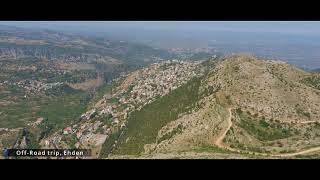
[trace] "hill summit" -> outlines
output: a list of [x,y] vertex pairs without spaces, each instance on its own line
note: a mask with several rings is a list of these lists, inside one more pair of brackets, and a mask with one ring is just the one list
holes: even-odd
[[[229,153],[229,157],[240,157],[239,153],[247,153],[246,158],[253,154],[257,155],[275,157],[291,157],[311,153],[318,150],[313,148],[319,144],[319,132],[320,102],[319,75],[309,73],[283,62],[274,60],[261,60],[251,56],[237,55],[218,61],[210,62],[215,65],[205,74],[195,81],[191,81],[165,96],[158,101],[173,101],[174,105],[156,101],[153,103],[161,103],[165,106],[178,107],[171,109],[153,109],[145,106],[138,114],[140,118],[132,120],[142,128],[135,126],[130,127],[130,118],[128,122],[128,127],[124,130],[114,153],[116,155],[138,155],[151,158],[182,157],[199,157],[204,156],[208,158],[226,158],[225,153]],[[181,106],[188,106],[189,108],[182,110],[177,118],[168,117],[168,123],[160,128],[151,127],[159,120],[148,115],[152,111],[162,114],[174,113]],[[192,89],[194,99],[187,105],[183,104],[183,96],[173,96],[173,94],[183,94],[188,89]],[[158,131],[153,137],[148,136],[147,131]],[[140,123],[148,123],[148,126],[144,126]],[[145,117],[149,121],[142,121]],[[182,152],[187,154],[181,156]]]

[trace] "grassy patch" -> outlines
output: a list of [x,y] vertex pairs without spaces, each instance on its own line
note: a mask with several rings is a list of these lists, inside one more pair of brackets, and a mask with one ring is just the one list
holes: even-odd
[[37,140],[37,135],[32,133],[28,133],[28,137],[27,135],[29,141],[27,147],[27,149],[36,149],[40,148],[40,147]]
[[60,96],[48,97],[35,97],[28,99],[19,99],[14,103],[7,106],[1,109],[2,114],[0,121],[0,127],[16,128],[17,127],[25,127],[28,122],[34,122],[39,117],[48,118],[49,122],[54,124],[56,129],[60,128],[69,123],[73,120],[77,119],[86,109],[87,104],[90,99],[89,94],[85,92],[79,92],[71,94],[64,94]]
[[108,157],[108,156],[111,152],[113,148],[113,145],[115,142],[119,137],[121,133],[121,131],[118,131],[112,134],[107,138],[105,142],[102,146],[101,152],[100,153],[99,158],[104,158]]
[[71,147],[69,148],[74,148],[75,149],[76,148],[75,145],[78,141],[76,135],[74,134],[68,134],[70,135],[65,135],[62,140],[62,141],[67,142],[67,144]]
[[240,120],[237,124],[240,127],[248,132],[248,133],[256,138],[261,141],[269,141],[286,138],[292,136],[291,130],[281,124],[276,122],[270,123],[264,120],[264,118],[258,118],[258,117],[254,119],[249,115],[245,112],[237,111],[237,114]]
[[315,75],[310,77],[309,77],[302,80],[302,84],[303,83],[307,85],[320,90],[320,77],[319,75]]
[[63,127],[67,125],[74,120],[78,119],[78,118],[82,113],[86,111],[86,106],[90,99],[89,94],[85,92],[80,92],[82,93],[70,94],[66,95],[52,99],[44,104],[40,105],[40,109],[37,113],[36,112],[37,116],[43,117],[48,119],[50,123],[53,123],[57,125],[53,129],[58,129]]
[[192,150],[198,153],[208,152],[209,153],[229,153],[231,152],[225,149],[222,149],[216,146],[205,145],[201,145],[197,147]]
[[114,97],[110,99],[110,102],[113,104],[119,104],[119,98]]

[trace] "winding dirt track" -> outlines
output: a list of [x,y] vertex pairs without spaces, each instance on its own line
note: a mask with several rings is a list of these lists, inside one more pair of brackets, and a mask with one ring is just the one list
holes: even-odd
[[232,126],[232,120],[231,122],[232,116],[232,108],[228,108],[229,114],[229,118],[228,116],[227,123],[228,123],[227,127],[222,133],[216,140],[214,144],[220,148],[226,149],[230,151],[241,153],[241,152],[244,153],[254,154],[258,155],[276,157],[290,157],[294,156],[301,155],[313,152],[320,151],[320,147],[315,147],[297,152],[289,153],[275,154],[261,153],[246,151],[236,149],[228,146],[223,143],[223,139],[224,139],[227,133]]
[[232,120],[231,122],[232,115],[231,108],[228,108],[229,114],[229,118],[228,116],[227,123],[228,123],[227,127],[220,136],[216,139],[215,144],[217,146],[220,148],[230,148],[228,147],[223,143],[223,139],[224,139],[227,133],[232,126]]

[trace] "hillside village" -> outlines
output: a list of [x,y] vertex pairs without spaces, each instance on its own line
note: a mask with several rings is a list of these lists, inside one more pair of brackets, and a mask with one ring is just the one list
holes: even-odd
[[61,86],[63,84],[62,82],[46,83],[40,81],[32,80],[24,80],[22,81],[17,82],[19,83],[15,83],[12,85],[17,85],[22,88],[24,88],[28,93],[33,92],[33,93],[45,91],[57,86]]
[[27,90],[27,91],[31,91],[38,92],[43,90],[47,90],[55,86],[58,86],[62,84],[61,82],[49,83],[44,83],[40,81],[34,80],[21,80],[17,82],[7,81],[5,81],[1,82],[0,80],[0,85],[9,85],[18,86]]
[[[78,148],[99,147],[106,141],[111,134],[116,132],[126,126],[126,121],[128,117],[134,111],[139,110],[144,106],[152,102],[158,98],[165,95],[195,77],[197,77],[203,74],[203,69],[199,68],[200,61],[195,62],[189,61],[170,60],[159,63],[155,63],[150,66],[128,74],[124,75],[113,81],[120,81],[122,78],[122,83],[111,92],[106,94],[94,107],[79,117],[79,123],[74,124],[67,127],[61,131],[54,134],[54,135],[43,140],[41,144],[44,148],[73,147]],[[64,136],[73,136],[76,140],[71,142],[63,142]]]

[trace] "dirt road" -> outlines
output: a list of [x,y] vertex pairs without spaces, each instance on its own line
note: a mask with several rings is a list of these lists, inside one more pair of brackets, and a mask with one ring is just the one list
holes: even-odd
[[224,146],[223,140],[225,137],[227,133],[232,126],[232,120],[231,122],[232,115],[231,108],[228,108],[229,114],[229,116],[227,120],[227,127],[220,136],[216,139],[215,144],[217,146],[220,148],[228,148],[225,144]]
[[[232,126],[232,120],[231,122],[232,116],[232,108],[228,108],[229,116],[227,119],[227,126],[220,136],[219,135],[214,144],[220,148],[226,149],[233,152],[244,153],[260,155],[264,156],[279,157],[290,157],[294,156],[301,155],[313,152],[320,151],[320,147],[315,147],[297,152],[289,153],[275,154],[261,153],[246,151],[241,150],[229,147],[223,143],[223,139],[224,139],[227,133]],[[313,123],[311,122],[304,122],[307,123]]]

